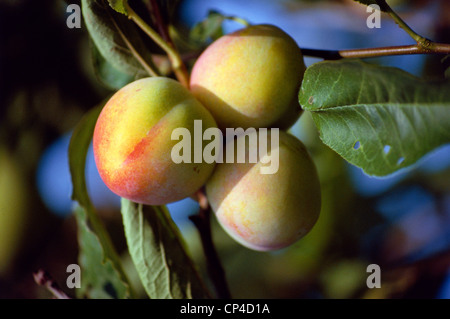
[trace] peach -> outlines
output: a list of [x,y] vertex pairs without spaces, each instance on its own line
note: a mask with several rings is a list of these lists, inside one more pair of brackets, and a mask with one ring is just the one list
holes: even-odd
[[296,42],[287,34],[276,26],[270,25],[254,25],[224,36],[214,42],[199,56],[192,69],[190,81],[190,89],[200,102],[212,113],[220,128],[276,127],[287,128],[294,124],[302,112],[297,97],[305,69],[302,53]]
[[211,115],[193,96],[190,91],[174,80],[163,77],[154,77],[137,80],[127,85],[115,93],[105,105],[96,123],[93,139],[94,155],[97,167],[101,177],[107,186],[115,193],[120,196],[136,202],[151,205],[162,205],[188,197],[202,187],[213,170],[215,163],[207,163],[203,161],[199,163],[189,162],[176,163],[172,160],[171,153],[173,146],[180,142],[171,138],[173,130],[177,128],[185,128],[192,132],[194,127],[194,120],[201,120],[203,129],[217,127],[215,121]]
[[[278,152],[279,168],[274,174],[261,174],[261,168],[263,164],[261,158],[255,163],[246,162],[242,163],[219,163],[206,185],[206,191],[207,197],[220,225],[231,237],[244,246],[257,251],[268,251],[280,249],[289,246],[308,233],[317,221],[321,207],[321,192],[319,180],[315,166],[303,143],[293,136],[283,131],[279,131],[279,144],[278,148],[268,146],[268,155],[272,156],[274,152]],[[236,139],[246,138],[245,134]],[[261,134],[257,131],[251,134]]]

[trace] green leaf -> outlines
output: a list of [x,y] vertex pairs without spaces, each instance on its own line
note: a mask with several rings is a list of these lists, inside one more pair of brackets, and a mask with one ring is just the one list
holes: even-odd
[[74,130],[69,146],[69,164],[72,181],[73,189],[72,199],[77,201],[78,205],[75,210],[78,226],[79,251],[79,261],[82,271],[81,281],[82,287],[77,291],[78,297],[103,298],[130,298],[132,295],[131,288],[124,272],[118,255],[104,226],[96,213],[88,194],[85,178],[85,164],[86,156],[91,140],[96,121],[101,110],[100,106],[87,113]]
[[94,70],[98,80],[106,87],[113,90],[117,90],[121,88],[135,79],[134,77],[128,74],[122,72],[118,70],[102,56],[95,45],[91,45],[92,51],[91,55],[93,62]]
[[81,280],[81,288],[76,290],[78,298],[103,299],[124,299],[131,298],[130,286],[125,278],[124,279],[114,260],[105,256],[106,255],[104,244],[91,225],[89,221],[87,210],[80,206],[76,206],[75,211],[78,229],[79,252],[79,263],[82,269]]
[[[178,4],[181,0],[156,0],[148,4],[149,0],[140,0],[140,2],[145,3],[151,11],[154,11],[152,7],[153,3],[154,3],[158,6],[159,12],[162,16],[165,22],[170,22],[171,18],[176,11]],[[128,1],[126,0],[108,0],[109,5],[116,11],[123,14],[128,15],[127,7]]]
[[149,297],[153,299],[175,299],[208,298],[209,296],[196,270],[192,261],[186,252],[181,235],[166,209],[162,207],[137,204],[126,199],[122,199],[122,212],[125,231],[129,251],[143,285]]
[[199,45],[203,45],[208,44],[209,41],[213,41],[217,39],[223,35],[223,30],[222,25],[225,20],[231,20],[239,23],[245,26],[251,25],[249,22],[241,18],[234,16],[226,16],[214,10],[210,10],[207,17],[192,27],[189,36],[189,40]]
[[109,5],[116,11],[123,14],[128,15],[127,9],[126,8],[127,0],[108,0]]
[[69,146],[69,165],[73,189],[72,195],[72,199],[79,202],[81,206],[89,208],[92,204],[89,197],[86,185],[85,176],[85,167],[86,155],[88,151],[97,119],[102,109],[102,106],[97,106],[84,115],[84,116],[75,128],[72,135]]
[[437,147],[450,142],[450,81],[440,82],[427,82],[397,68],[377,66],[359,61],[342,61],[320,62],[312,65],[306,70],[299,95],[299,101],[303,108],[311,112],[314,122],[319,130],[322,141],[349,162],[361,168],[369,175],[384,176],[393,173],[402,168],[412,165],[424,155]]
[[133,22],[123,15],[112,10],[106,2],[102,0],[82,0],[82,11],[85,22],[91,38],[101,54],[116,70],[137,78],[145,77],[149,75],[140,61],[145,61],[146,64],[155,69],[152,59],[151,52],[144,42],[139,31]]
[[[383,3],[379,3],[375,0],[353,0],[355,1],[368,6],[373,5],[378,5],[380,8],[380,10],[386,12],[386,10],[384,8]],[[381,2],[385,2],[384,0]]]
[[190,40],[196,42],[201,43],[205,43],[210,40],[214,40],[218,38],[223,35],[222,23],[226,20],[225,16],[215,11],[211,10],[206,18],[195,25],[192,28],[189,35]]

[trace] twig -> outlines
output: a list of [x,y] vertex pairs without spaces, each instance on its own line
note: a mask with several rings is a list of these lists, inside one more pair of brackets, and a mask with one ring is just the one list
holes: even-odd
[[399,16],[397,14],[386,2],[385,0],[376,0],[377,4],[379,5],[381,10],[387,13],[395,22],[417,42],[417,44],[423,48],[428,48],[429,44],[431,41],[421,36],[411,29],[403,19]]
[[151,76],[158,76],[161,74],[153,63],[153,61],[150,62],[152,63],[147,63],[134,47],[124,34],[112,16],[111,19],[118,32],[125,44],[131,52],[136,59]]
[[186,66],[181,58],[179,53],[171,43],[165,41],[161,35],[157,32],[142,19],[130,6],[127,1],[125,3],[126,9],[128,14],[128,18],[132,20],[160,47],[166,52],[171,62],[173,70],[177,78],[182,85],[188,88],[189,86],[189,75]]
[[189,218],[197,228],[200,235],[204,253],[206,257],[207,269],[209,275],[216,290],[217,297],[221,299],[231,299],[231,295],[229,289],[226,279],[225,273],[216,250],[212,240],[212,237],[210,219],[211,209],[205,194],[200,191],[197,194],[197,199],[200,206],[199,214],[190,216]]
[[423,47],[419,45],[411,45],[399,46],[387,47],[373,48],[363,49],[343,50],[339,51],[340,55],[345,58],[351,58],[358,57],[362,58],[367,57],[374,57],[394,55],[422,54],[450,54],[450,44],[434,43],[433,45],[433,49]]
[[326,50],[316,49],[302,48],[301,50],[303,55],[313,57],[322,58],[326,60],[336,60],[344,58],[340,55],[338,50]]
[[146,2],[147,7],[151,15],[153,16],[155,24],[158,29],[159,34],[160,34],[165,41],[172,44],[173,46],[172,40],[169,34],[166,23],[164,21],[162,16],[158,5],[156,0],[150,0],[150,2]]
[[400,55],[421,54],[450,54],[450,44],[438,43],[432,42],[428,48],[425,48],[418,44],[416,45],[393,46],[387,47],[368,48],[360,49],[334,50],[328,50],[310,49],[306,48],[302,50],[303,55],[322,58],[328,60],[335,60],[345,58],[365,58]]
[[246,20],[237,16],[226,16],[225,18],[232,21],[242,24],[243,26],[247,27],[251,26],[251,23],[250,23]]
[[57,299],[70,299],[59,287],[58,285],[49,274],[45,271],[41,269],[39,271],[33,274],[34,279],[36,283],[47,288],[55,297]]
[[450,44],[440,43],[434,42],[418,34],[409,27],[405,21],[387,4],[385,0],[376,0],[377,3],[382,11],[386,12],[396,23],[416,41],[416,45],[393,46],[387,47],[383,47],[360,49],[338,50],[326,50],[306,49],[302,49],[303,54],[306,56],[318,57],[328,60],[335,60],[343,58],[365,58],[387,56],[417,54],[450,54]]

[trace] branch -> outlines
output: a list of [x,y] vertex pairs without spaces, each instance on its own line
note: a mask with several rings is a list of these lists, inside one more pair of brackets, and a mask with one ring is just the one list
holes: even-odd
[[150,13],[153,17],[154,22],[158,29],[159,34],[160,34],[165,41],[172,44],[173,46],[172,40],[170,36],[165,22],[164,21],[160,11],[156,0],[150,0],[150,2],[146,2],[147,7]]
[[58,285],[49,274],[45,271],[41,269],[39,271],[33,274],[34,279],[36,283],[47,288],[55,297],[57,299],[70,299],[59,287]]
[[450,54],[450,44],[438,43],[432,41],[419,35],[409,27],[384,0],[376,0],[377,3],[382,11],[386,12],[396,23],[416,41],[417,45],[409,45],[360,49],[338,50],[326,50],[302,49],[303,55],[322,58],[328,60],[335,60],[343,58],[364,58],[399,55],[420,54]]
[[171,43],[165,41],[161,35],[157,32],[142,19],[130,6],[127,1],[125,3],[126,9],[128,13],[128,18],[134,21],[152,40],[166,52],[171,62],[173,70],[177,78],[182,85],[189,88],[189,75],[185,66],[181,58],[179,53]]
[[137,51],[131,43],[124,34],[113,17],[111,15],[111,19],[118,32],[125,44],[132,53],[133,55],[148,73],[152,76],[160,76],[160,73],[154,64],[151,60],[149,64],[144,59]]
[[418,54],[450,54],[450,44],[438,43],[430,42],[427,48],[425,48],[418,44],[414,45],[383,47],[359,49],[335,50],[303,49],[301,50],[304,56],[318,57],[328,60],[335,60],[345,58],[366,58],[388,56]]
[[385,12],[406,32],[414,39],[419,46],[426,49],[431,41],[421,36],[414,31],[407,25],[405,21],[398,16],[396,12],[387,4],[385,0],[376,0],[377,4],[379,5],[381,10]]
[[200,235],[204,253],[206,258],[207,270],[215,288],[218,298],[223,299],[231,299],[231,296],[226,279],[225,273],[214,245],[212,239],[210,220],[211,209],[205,194],[200,191],[196,194],[200,207],[199,214],[190,216],[189,218],[197,228]]

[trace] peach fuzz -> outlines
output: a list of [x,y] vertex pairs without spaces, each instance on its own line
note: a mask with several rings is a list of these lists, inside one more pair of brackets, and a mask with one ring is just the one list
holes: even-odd
[[[279,160],[279,170],[274,174],[261,174],[260,169],[262,164],[260,159],[258,163],[228,163],[218,164],[212,176],[206,184],[206,194],[219,223],[226,232],[239,243],[248,248],[259,251],[268,251],[277,250],[289,246],[308,233],[316,222],[319,216],[321,205],[321,196],[319,179],[314,164],[302,142],[281,130],[278,150]],[[246,138],[243,134],[240,138]]]
[[177,81],[163,77],[153,77],[138,80],[127,85],[115,93],[104,107],[97,121],[94,132],[93,143],[95,160],[101,177],[107,186],[115,193],[120,196],[136,202],[151,205],[162,205],[188,197],[202,187],[214,169],[215,163],[184,163],[176,164],[172,161],[171,154],[172,147],[179,141],[170,139],[172,132],[175,128],[184,127],[193,132],[195,119],[202,120],[204,130],[210,127],[216,127],[215,121],[211,115],[193,96],[190,92]]
[[290,127],[299,117],[302,111],[298,101],[298,93],[305,69],[302,52],[294,40],[287,34],[276,26],[268,25],[254,25],[221,37],[214,42],[199,56],[192,69],[190,81],[190,89],[196,97],[213,115],[221,129],[241,127],[245,128],[276,127],[283,129]]

